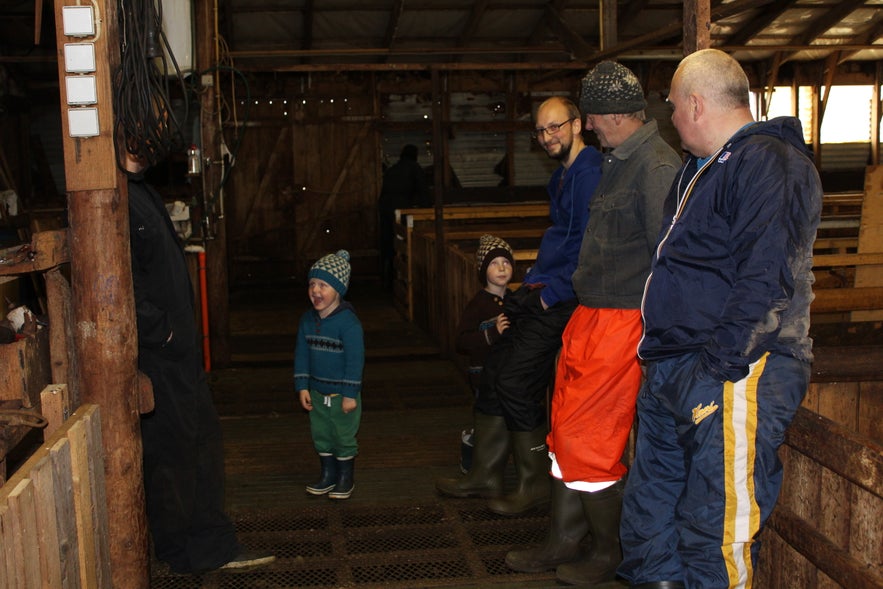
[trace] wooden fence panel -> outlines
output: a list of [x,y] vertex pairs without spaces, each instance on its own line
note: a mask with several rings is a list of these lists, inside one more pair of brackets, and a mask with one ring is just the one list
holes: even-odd
[[23,464],[0,490],[0,587],[13,589],[48,588],[110,589],[111,585],[103,456],[98,405],[86,405],[81,407]]

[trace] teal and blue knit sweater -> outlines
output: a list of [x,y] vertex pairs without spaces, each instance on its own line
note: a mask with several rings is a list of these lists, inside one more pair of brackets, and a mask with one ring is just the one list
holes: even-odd
[[340,394],[346,397],[357,398],[361,389],[365,353],[362,327],[350,303],[342,301],[339,307],[324,319],[320,318],[317,312],[311,309],[302,316],[299,323],[295,353],[294,370],[295,391],[312,390],[324,394]]

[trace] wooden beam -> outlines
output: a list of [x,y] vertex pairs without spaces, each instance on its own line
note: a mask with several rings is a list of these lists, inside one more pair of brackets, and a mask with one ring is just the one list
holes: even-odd
[[554,5],[548,5],[545,11],[544,20],[546,24],[577,60],[585,60],[590,59],[593,54],[597,53],[596,48],[591,45],[565,21],[561,13]]
[[[83,39],[95,43],[99,137],[73,138],[69,135],[64,58],[58,60],[58,77],[61,90],[60,102],[65,160],[65,175],[68,193],[69,243],[71,259],[71,301],[75,328],[74,347],[77,372],[73,377],[84,402],[100,405],[106,492],[92,498],[96,505],[112,505],[106,530],[109,551],[98,555],[111,570],[111,578],[88,586],[145,589],[149,586],[148,541],[142,468],[142,451],[135,385],[137,366],[137,340],[128,227],[128,198],[125,177],[117,167],[113,135],[114,122],[112,77],[120,63],[118,16],[119,4],[114,0],[92,0],[97,35]],[[55,0],[56,46],[61,53],[65,44],[74,40],[64,35],[62,12],[64,6],[81,4],[76,0]]]
[[871,568],[831,542],[812,525],[807,523],[788,508],[780,506],[771,515],[769,525],[784,541],[807,559],[815,567],[829,577],[840,586],[852,589],[877,589],[883,585],[883,577],[875,574]]
[[605,50],[615,46],[618,42],[618,21],[617,4],[616,0],[600,0],[599,23],[600,36],[599,45],[601,51]]
[[392,47],[399,25],[402,14],[404,10],[404,0],[395,0],[395,1],[391,10],[389,19],[383,41],[382,46],[388,49]]
[[464,46],[472,39],[488,7],[490,0],[480,0],[473,4],[467,22],[457,40],[457,46]]
[[710,47],[711,13],[711,7],[710,0],[684,0],[683,5],[683,50],[685,55]]
[[794,4],[799,0],[775,0],[772,5],[767,7],[764,11],[748,21],[738,30],[724,41],[722,45],[735,46],[745,45],[762,31],[768,27]]

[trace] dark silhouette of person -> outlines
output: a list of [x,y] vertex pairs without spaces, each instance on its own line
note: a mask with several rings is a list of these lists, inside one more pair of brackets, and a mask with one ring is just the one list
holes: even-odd
[[417,160],[418,148],[412,144],[407,144],[402,149],[399,161],[388,169],[384,174],[379,201],[379,224],[381,277],[385,288],[392,288],[395,234],[394,229],[396,209],[430,206],[429,191],[424,172]]

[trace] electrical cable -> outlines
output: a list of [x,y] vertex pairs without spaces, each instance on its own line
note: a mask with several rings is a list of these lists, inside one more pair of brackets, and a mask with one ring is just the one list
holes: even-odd
[[[114,76],[115,141],[125,140],[125,149],[150,166],[160,163],[172,150],[183,148],[183,138],[180,125],[171,106],[168,88],[168,64],[162,50],[164,44],[180,81],[184,84],[179,69],[162,29],[161,10],[153,1],[120,0],[119,19],[120,51],[120,64]],[[121,149],[117,149],[118,166],[120,162]],[[162,71],[157,63],[162,63]]]

